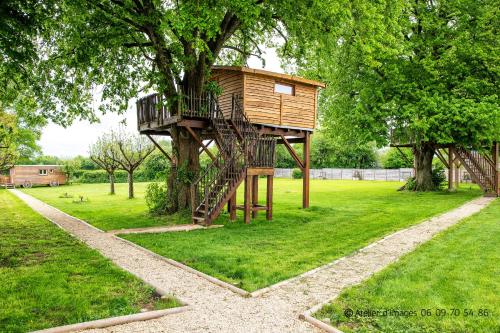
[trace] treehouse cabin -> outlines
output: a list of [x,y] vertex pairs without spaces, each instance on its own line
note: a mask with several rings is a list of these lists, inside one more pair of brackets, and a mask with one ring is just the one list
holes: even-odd
[[10,187],[21,186],[26,188],[30,188],[34,185],[41,185],[58,186],[66,183],[67,179],[66,175],[62,170],[60,165],[16,165],[9,170],[9,175],[0,177],[1,186]]
[[[211,79],[219,85],[221,92],[218,97],[206,92],[197,95],[192,92],[187,92],[173,105],[164,101],[161,96],[154,94],[137,100],[138,131],[149,137],[172,162],[172,158],[153,140],[152,135],[170,135],[170,131],[175,127],[182,127],[200,147],[200,153],[205,151],[213,161],[194,182],[191,188],[191,194],[194,223],[209,224],[218,216],[227,203],[232,221],[236,216],[236,209],[243,210],[246,224],[261,210],[266,212],[267,220],[272,218],[273,181],[276,144],[283,144],[289,152],[303,173],[303,207],[309,207],[310,137],[315,128],[317,117],[317,100],[319,88],[324,87],[323,83],[290,75],[243,67],[213,67]],[[266,176],[267,186],[265,204],[259,204],[258,191],[258,176]],[[244,184],[244,205],[236,205],[236,192],[240,184]],[[304,144],[303,156],[299,156],[291,144]],[[218,155],[214,156],[207,147],[213,142],[218,148]]]

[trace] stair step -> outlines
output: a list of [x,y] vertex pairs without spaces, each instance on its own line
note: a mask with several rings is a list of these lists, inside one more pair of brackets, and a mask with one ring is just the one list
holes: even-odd
[[204,223],[205,222],[205,218],[193,216],[193,218],[192,216],[193,222],[198,223],[196,222],[200,223]]

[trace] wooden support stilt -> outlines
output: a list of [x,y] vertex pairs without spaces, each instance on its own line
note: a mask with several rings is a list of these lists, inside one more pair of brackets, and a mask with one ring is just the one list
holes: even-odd
[[[252,178],[252,207],[256,207],[258,204],[258,175],[254,175]],[[257,216],[258,211],[256,210],[252,210],[252,218],[256,218]]]
[[268,175],[267,178],[266,200],[266,205],[267,209],[266,214],[266,219],[268,220],[272,220],[272,216],[273,196],[273,175]]
[[251,200],[252,176],[247,175],[245,179],[244,190],[244,221],[246,224],[250,223],[251,213]]
[[494,183],[496,184],[496,195],[500,197],[500,143],[498,142],[494,142],[493,145],[492,157],[495,168],[495,179]]
[[303,208],[308,208],[309,206],[310,183],[310,135],[308,131],[305,135],[303,154],[304,154],[303,161],[304,168],[303,169]]
[[236,203],[237,205],[236,198],[236,194],[237,196],[236,190],[235,190],[233,195],[229,201],[228,207],[229,211],[230,219],[232,221],[236,220]]
[[453,163],[454,157],[453,148],[450,146],[448,149],[448,164],[447,162],[448,168],[448,190],[453,190],[454,188],[453,179],[454,181],[455,164]]

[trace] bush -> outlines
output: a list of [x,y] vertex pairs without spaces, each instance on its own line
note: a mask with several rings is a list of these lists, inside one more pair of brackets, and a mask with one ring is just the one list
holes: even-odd
[[145,199],[150,213],[157,215],[165,214],[168,208],[167,197],[167,189],[165,184],[156,183],[152,183],[147,185],[145,195]]
[[438,190],[442,189],[446,180],[446,176],[445,174],[444,167],[440,166],[436,166],[438,167],[433,168],[432,175],[432,181],[436,190]]
[[[109,176],[106,171],[102,170],[85,170],[79,172],[80,176],[78,180],[81,183],[109,183]],[[148,177],[146,173],[142,170],[138,170],[134,172],[134,182],[140,182],[153,181],[156,179]],[[127,172],[122,170],[117,170],[114,174],[116,183],[127,183]]]
[[[432,181],[434,188],[434,190],[441,190],[446,180],[446,176],[444,170],[444,168],[440,166],[436,166],[432,171]],[[405,185],[401,188],[410,191],[414,191],[416,187],[416,184],[415,177],[409,177]]]
[[301,179],[302,177],[302,171],[300,169],[296,168],[294,170],[293,168],[292,174],[292,178],[295,179]]

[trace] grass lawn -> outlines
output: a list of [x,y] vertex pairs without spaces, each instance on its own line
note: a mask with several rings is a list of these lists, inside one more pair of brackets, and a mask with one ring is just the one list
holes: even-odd
[[[347,332],[499,332],[500,322],[500,228],[500,200],[496,200],[487,208],[437,236],[400,260],[360,285],[349,289],[342,293],[336,301],[316,314],[318,319],[329,318],[334,325]],[[388,309],[403,310],[413,310],[416,314],[410,317],[356,317],[346,318],[344,311],[347,307],[354,311],[367,309],[378,310]]]
[[[183,223],[190,223],[189,216],[176,215],[168,217],[155,217],[150,215],[144,199],[144,194],[147,183],[134,183],[135,195],[135,199],[128,199],[128,184],[119,183],[115,184],[116,188],[116,195],[109,195],[109,184],[76,184],[54,188],[48,187],[40,187],[28,189],[22,189],[27,193],[69,214],[84,220],[102,230],[107,231],[117,229],[121,229],[158,226]],[[82,196],[89,201],[79,202],[79,196]],[[66,193],[73,198],[60,198]]]
[[[453,208],[481,194],[478,189],[464,188],[455,193],[412,193],[395,191],[402,184],[397,182],[350,181],[312,180],[311,185],[311,208],[301,209],[301,180],[275,179],[273,222],[266,221],[263,211],[250,225],[243,225],[241,211],[237,223],[227,223],[227,213],[218,220],[225,223],[225,228],[176,233],[122,235],[123,237],[162,255],[176,260],[247,290],[252,291],[292,277],[346,255],[386,235]],[[260,198],[264,199],[265,184],[260,182]],[[238,194],[241,203],[241,194],[241,189]]]
[[24,332],[56,326],[139,312],[143,308],[155,309],[173,307],[179,305],[175,299],[158,299],[153,290],[136,278],[116,267],[108,260],[84,245],[33,211],[17,198],[6,190],[0,190],[0,332]]

